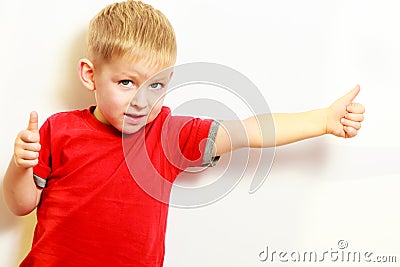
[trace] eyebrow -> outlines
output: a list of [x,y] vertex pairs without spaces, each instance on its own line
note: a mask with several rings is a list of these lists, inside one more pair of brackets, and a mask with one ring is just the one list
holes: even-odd
[[131,72],[121,71],[123,72],[119,72],[118,75],[130,77],[137,79],[141,77],[140,73],[139,76],[137,73]]
[[136,72],[132,72],[122,71],[119,74],[119,75],[124,76],[126,76],[137,80],[143,77],[145,78],[145,81],[143,82],[151,82],[149,83],[158,82],[165,82],[168,80],[169,74],[167,73],[163,73],[163,71],[160,72],[153,75],[149,77],[140,73]]

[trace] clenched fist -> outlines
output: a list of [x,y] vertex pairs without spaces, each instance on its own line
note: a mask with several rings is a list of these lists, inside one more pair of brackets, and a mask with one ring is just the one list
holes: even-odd
[[359,103],[354,103],[353,101],[361,90],[358,84],[356,87],[343,96],[337,100],[328,108],[327,119],[326,132],[334,135],[339,137],[350,138],[356,136],[358,131],[361,127],[361,122],[363,121],[365,109],[363,105]]
[[29,123],[27,128],[19,133],[15,141],[14,150],[14,158],[16,166],[22,168],[30,168],[35,166],[38,164],[39,152],[41,148],[40,143],[40,138],[38,126],[38,115],[34,110],[30,115]]

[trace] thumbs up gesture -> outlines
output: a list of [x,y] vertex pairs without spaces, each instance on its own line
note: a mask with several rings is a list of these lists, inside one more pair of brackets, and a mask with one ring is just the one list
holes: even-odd
[[29,123],[27,128],[19,133],[15,141],[14,150],[14,158],[16,166],[27,169],[28,168],[32,168],[38,164],[39,152],[41,147],[40,144],[40,138],[38,124],[38,114],[33,111],[30,115]]
[[339,137],[350,138],[356,136],[358,131],[361,127],[362,120],[363,122],[365,109],[363,105],[358,103],[354,103],[353,101],[359,93],[360,89],[359,85],[358,85],[350,91],[345,95],[338,99],[327,109],[327,113],[326,132],[334,135]]

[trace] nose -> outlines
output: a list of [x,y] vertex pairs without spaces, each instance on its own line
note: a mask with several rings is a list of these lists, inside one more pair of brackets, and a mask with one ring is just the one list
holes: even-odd
[[147,107],[147,96],[146,91],[144,88],[140,88],[133,97],[130,103],[130,106],[135,107],[138,109],[143,109]]

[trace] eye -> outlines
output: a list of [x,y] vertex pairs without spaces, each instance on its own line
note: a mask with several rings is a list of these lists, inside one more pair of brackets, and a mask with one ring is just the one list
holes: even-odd
[[129,80],[122,80],[118,83],[124,87],[130,87],[130,88],[134,86],[134,85],[133,81]]
[[162,89],[164,85],[160,83],[154,83],[149,86],[150,88],[150,89],[154,90],[158,90]]

